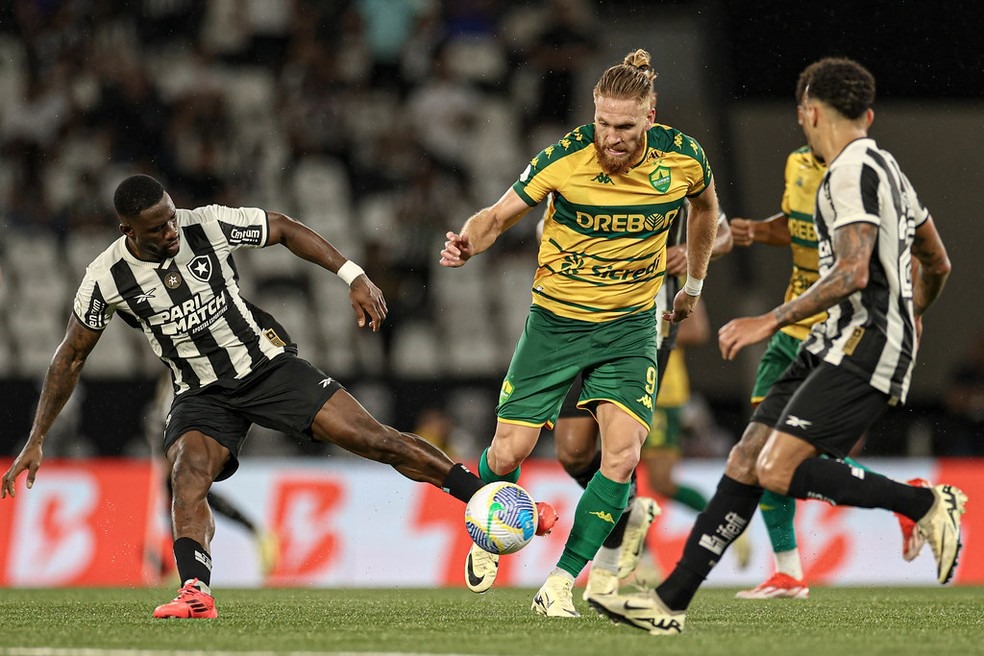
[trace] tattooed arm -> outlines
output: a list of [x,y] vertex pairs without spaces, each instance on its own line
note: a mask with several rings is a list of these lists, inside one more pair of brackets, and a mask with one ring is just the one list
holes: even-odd
[[30,435],[23,449],[4,475],[0,484],[0,498],[15,495],[15,480],[21,472],[28,469],[27,488],[32,487],[42,460],[42,444],[48,431],[75,388],[86,359],[103,333],[86,328],[73,316],[69,322],[64,339],[57,349],[47,371]]
[[869,279],[869,264],[878,234],[878,225],[866,222],[855,222],[836,229],[833,235],[833,248],[836,260],[832,269],[800,296],[763,315],[736,319],[719,329],[719,345],[723,359],[732,360],[744,347],[767,339],[779,329],[828,309],[843,301],[856,291],[866,287]]
[[847,298],[853,293],[867,286],[869,275],[869,264],[878,234],[878,226],[871,223],[852,223],[835,230],[833,236],[833,248],[836,260],[832,269],[800,296],[774,309],[772,313],[777,322],[776,330],[831,308]]

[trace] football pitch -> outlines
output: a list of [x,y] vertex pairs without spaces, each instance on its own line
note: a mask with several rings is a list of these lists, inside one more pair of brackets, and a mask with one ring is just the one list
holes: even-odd
[[155,605],[174,596],[172,589],[0,589],[0,656],[135,656],[261,654],[415,654],[603,655],[608,656],[697,654],[701,656],[754,654],[760,656],[797,654],[851,656],[926,654],[930,656],[984,654],[984,587],[923,588],[812,588],[810,600],[736,601],[733,589],[709,588],[699,592],[687,617],[687,632],[677,637],[653,637],[632,628],[616,626],[594,614],[575,593],[581,619],[547,619],[530,612],[533,589],[496,589],[479,596],[462,589],[298,589],[218,590],[218,620],[155,620],[150,616]]

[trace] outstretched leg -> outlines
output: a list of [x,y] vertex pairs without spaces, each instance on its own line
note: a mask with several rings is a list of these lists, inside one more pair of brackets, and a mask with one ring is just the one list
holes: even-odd
[[344,390],[338,390],[325,403],[312,422],[311,431],[315,439],[336,444],[353,453],[375,461],[390,465],[405,477],[418,482],[426,482],[443,489],[466,503],[483,484],[482,480],[459,464],[455,464],[445,453],[429,442],[414,434],[400,431],[380,423],[353,397]]

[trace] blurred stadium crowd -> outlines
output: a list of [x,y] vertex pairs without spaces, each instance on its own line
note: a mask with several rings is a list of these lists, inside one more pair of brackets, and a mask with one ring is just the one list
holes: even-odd
[[[109,199],[118,179],[139,170],[164,180],[178,206],[192,207],[213,202],[278,209],[315,227],[353,259],[364,263],[389,298],[392,311],[381,354],[354,336],[343,289],[285,251],[242,258],[247,294],[279,316],[313,357],[340,374],[395,368],[397,374],[481,373],[501,365],[515,336],[511,326],[525,314],[529,265],[510,278],[509,249],[498,249],[487,273],[481,265],[454,279],[454,289],[435,278],[436,255],[445,231],[514,179],[528,155],[523,135],[542,122],[567,123],[570,76],[554,69],[540,52],[564,39],[563,49],[590,49],[586,28],[580,41],[577,26],[591,17],[586,2],[563,0],[508,9],[513,3],[479,2],[440,4],[423,0],[355,0],[348,2],[239,0],[114,2],[106,0],[18,1],[6,7],[1,38],[3,107],[0,203],[4,216],[4,305],[13,309],[0,324],[0,374],[34,375],[43,369],[62,330],[69,301],[85,264],[116,235]],[[112,350],[102,346],[86,372],[113,376],[157,369],[125,335]],[[434,297],[454,298],[454,330],[443,328]],[[552,102],[519,102],[534,84]],[[516,247],[529,237],[528,231],[512,237]],[[469,332],[468,345],[453,339]],[[505,284],[483,285],[488,278]]]
[[[214,202],[279,210],[314,227],[364,268],[385,293],[392,311],[383,337],[357,334],[344,286],[281,248],[237,256],[247,297],[278,317],[301,345],[302,354],[341,378],[380,377],[450,381],[501,376],[526,316],[534,257],[534,220],[524,221],[486,256],[450,275],[436,265],[445,230],[459,226],[472,210],[490,202],[515,179],[532,152],[581,120],[573,101],[596,50],[595,4],[584,0],[545,0],[541,2],[404,0],[11,0],[0,7],[0,378],[0,382],[40,379],[61,336],[76,286],[86,264],[118,235],[109,200],[119,179],[140,171],[162,179],[178,206],[190,207]],[[138,332],[113,324],[85,368],[94,379],[152,379],[162,371]],[[963,379],[976,392],[951,406],[979,429],[984,417],[982,356]],[[0,455],[23,438],[11,435],[0,446]],[[481,407],[476,424],[487,427],[489,407]],[[980,450],[979,440],[960,452]]]

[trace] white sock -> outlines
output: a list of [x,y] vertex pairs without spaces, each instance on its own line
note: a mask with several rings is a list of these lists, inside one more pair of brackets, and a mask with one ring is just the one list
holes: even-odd
[[[200,580],[196,581],[195,586],[202,592],[206,594],[211,595],[211,591],[209,586]],[[187,585],[192,582],[193,579],[189,579],[188,581],[185,581],[183,585]]]
[[619,568],[620,548],[611,548],[602,546],[596,554],[592,562],[592,567],[608,571],[612,573],[617,573]]
[[800,558],[797,547],[791,550],[775,553],[774,557],[777,571],[788,575],[797,580],[802,580],[803,574]]
[[626,526],[636,528],[641,526],[645,519],[645,513],[641,511],[636,511],[636,509],[639,504],[638,497],[628,505],[623,514],[627,514],[628,518]]
[[575,578],[572,574],[561,568],[555,567],[549,576],[561,576],[565,578],[573,584]]

